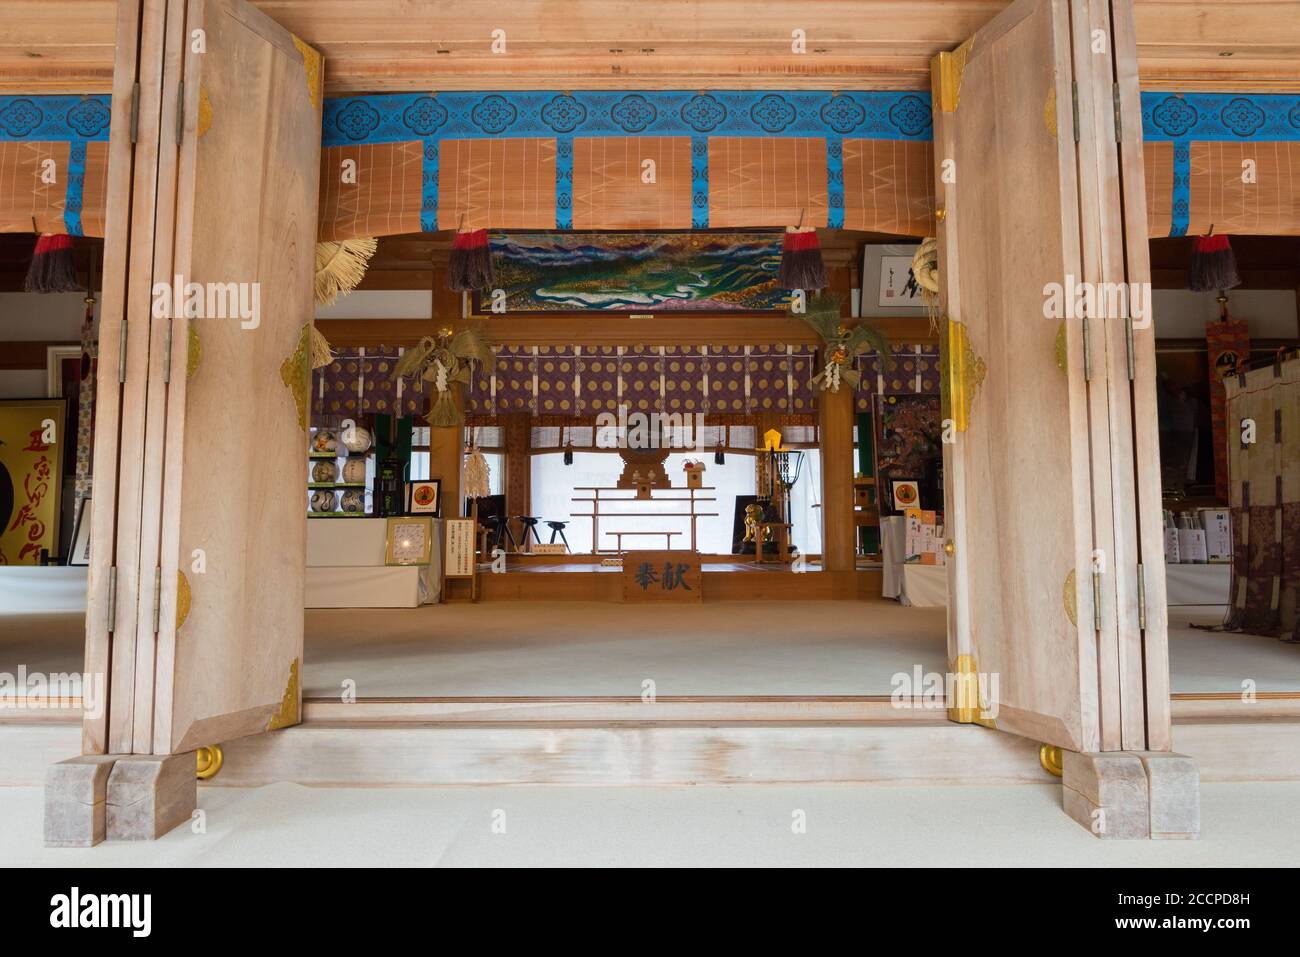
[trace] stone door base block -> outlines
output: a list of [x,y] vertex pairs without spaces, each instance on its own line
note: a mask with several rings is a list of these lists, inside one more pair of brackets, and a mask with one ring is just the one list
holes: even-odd
[[194,753],[161,756],[137,755],[80,756],[55,764],[48,770],[45,794],[45,845],[90,847],[104,840],[149,840],[159,837],[192,817],[197,801]]
[[1199,775],[1194,759],[1171,752],[1128,751],[1080,753],[1063,750],[1063,805],[1065,812],[1097,836],[1106,839],[1189,839],[1198,837],[1200,824]]

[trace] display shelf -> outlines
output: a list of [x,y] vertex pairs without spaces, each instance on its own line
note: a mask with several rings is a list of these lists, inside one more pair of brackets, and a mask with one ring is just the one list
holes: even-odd
[[[320,467],[318,463],[329,461],[338,463],[334,474],[336,478],[341,478],[345,465],[353,460],[368,462],[374,454],[373,439],[373,423],[367,422],[365,426],[358,425],[370,434],[372,445],[364,451],[354,451],[346,448],[341,438],[342,430],[334,425],[314,425],[310,428],[307,453],[308,466],[305,487],[307,493],[306,509],[309,517],[371,517],[373,491],[370,478],[371,469],[367,464],[365,481],[356,482],[337,481],[327,482],[311,481],[313,469]],[[316,511],[311,508],[311,495],[326,492],[341,492],[346,497],[361,493],[363,509],[356,511],[341,510],[338,496],[333,500],[334,509],[327,511]],[[313,447],[315,438],[323,431],[333,434],[336,446],[334,451],[320,451]]]

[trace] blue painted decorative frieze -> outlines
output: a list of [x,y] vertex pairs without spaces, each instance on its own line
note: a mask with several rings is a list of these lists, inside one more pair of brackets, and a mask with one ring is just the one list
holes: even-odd
[[1145,92],[1141,95],[1144,139],[1148,141],[1250,141],[1255,142],[1300,141],[1300,94],[1179,93]]
[[434,137],[448,139],[510,137],[705,136],[712,135],[853,138],[927,141],[933,136],[929,94],[900,92],[751,91],[590,91],[560,92],[450,92],[435,94],[390,94],[327,99],[324,112],[324,146],[397,142]]

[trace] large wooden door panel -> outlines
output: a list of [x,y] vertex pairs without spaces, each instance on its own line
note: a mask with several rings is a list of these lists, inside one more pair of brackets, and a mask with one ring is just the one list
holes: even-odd
[[947,484],[946,521],[960,528],[949,576],[962,578],[950,618],[967,636],[973,666],[996,690],[992,719],[996,727],[1076,750],[1095,750],[1098,731],[1092,596],[1087,583],[1093,545],[1088,400],[1083,364],[1082,325],[1044,316],[1045,288],[1080,274],[1077,170],[1070,113],[1053,107],[1071,102],[1071,54],[1067,3],[1016,3],[976,35],[965,52],[955,109],[940,113],[940,124],[948,127],[956,183],[945,184],[946,248],[955,251],[961,266],[948,290],[945,362],[965,373],[949,380],[947,416],[957,423],[956,439],[947,449],[957,480]]
[[[98,366],[93,474],[92,545],[88,574],[85,674],[106,676],[106,688],[113,673],[113,637],[117,627],[117,589],[119,448],[124,430],[124,385],[127,369],[127,274],[132,225],[132,197],[136,147],[132,134],[133,95],[140,58],[140,10],[138,4],[122,3],[118,8],[106,205],[106,229],[99,324]],[[83,753],[100,755],[110,749],[110,705],[104,704],[96,713],[87,713],[83,722]],[[138,514],[138,501],[130,510]]]
[[[1167,749],[1170,743],[1158,453],[1145,222],[1140,113],[1131,5],[1125,0],[1018,0],[954,53],[941,55],[935,66],[936,150],[942,302],[947,318],[942,364],[955,440],[945,447],[946,518],[955,549],[950,566],[949,652],[956,671],[984,675],[984,723],[1074,751]],[[1135,327],[1131,299],[1110,296],[1113,289],[1135,290],[1147,308]],[[972,719],[968,693],[953,712],[958,721]]]
[[188,51],[175,261],[179,273],[204,288],[236,286],[239,314],[180,320],[172,342],[172,376],[162,517],[162,606],[154,751],[183,751],[267,729],[273,718],[297,714],[302,646],[306,516],[302,493],[309,373],[306,353],[314,307],[312,275],[317,207],[321,110],[319,56],[243,0],[190,0],[187,32],[205,31],[206,52]]

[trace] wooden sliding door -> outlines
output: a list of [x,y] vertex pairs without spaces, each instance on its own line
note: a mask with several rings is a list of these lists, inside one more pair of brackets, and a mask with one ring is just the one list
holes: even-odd
[[[1132,249],[1146,217],[1129,205],[1142,199],[1140,126],[1131,28],[1112,26],[1109,3],[1090,0],[1017,0],[954,53],[941,55],[934,64],[935,149],[944,322],[945,517],[949,541],[949,653],[959,692],[957,720],[973,720],[1075,751],[1169,747],[1162,564],[1145,561],[1153,518],[1159,535],[1158,467],[1153,454],[1135,453],[1134,434],[1154,437],[1155,417],[1150,394],[1151,331],[1133,331],[1127,300],[1104,299],[1106,282],[1145,281],[1145,250]],[[1133,110],[1123,130],[1130,142],[1115,143],[1116,102]],[[1141,567],[1146,567],[1144,615]]]
[[[118,444],[122,472],[131,461],[135,510],[130,541],[118,530],[116,615],[110,630],[111,698],[102,738],[109,753],[175,753],[296,722],[300,698],[306,517],[303,498],[321,118],[321,58],[245,0],[145,0],[141,8],[141,50],[152,50],[156,71],[141,75],[139,102],[157,113],[155,152],[135,159],[152,170],[153,209],[132,209],[130,291],[127,318],[143,359],[129,371],[123,410],[141,433],[136,445]],[[133,590],[123,601],[127,568]],[[95,740],[88,720],[88,751]]]

